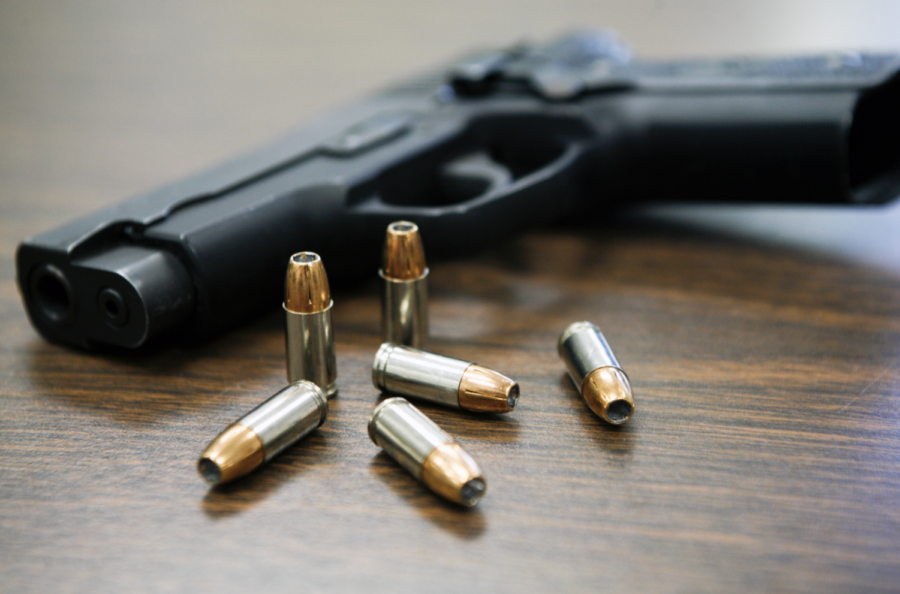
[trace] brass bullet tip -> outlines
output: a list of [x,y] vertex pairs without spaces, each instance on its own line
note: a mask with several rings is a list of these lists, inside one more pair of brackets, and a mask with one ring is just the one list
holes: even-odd
[[406,281],[421,278],[427,271],[424,249],[418,227],[413,223],[405,221],[398,221],[388,224],[383,253],[383,276],[392,280]]
[[424,461],[422,469],[422,480],[424,484],[437,493],[453,502],[469,507],[476,505],[483,497],[486,491],[486,482],[479,466],[471,456],[456,442],[450,442],[439,446],[432,451]]
[[511,379],[495,371],[473,363],[466,369],[459,384],[458,401],[461,408],[472,411],[490,413],[505,413],[513,411],[517,404],[520,393],[518,384]]
[[373,442],[431,490],[450,501],[469,507],[474,506],[485,495],[486,483],[481,470],[475,460],[454,440],[424,414],[403,398],[389,398],[376,407],[369,421],[369,434]]
[[324,266],[318,254],[311,252],[301,252],[290,256],[285,283],[285,309],[294,313],[316,313],[327,309],[331,303],[330,289]]
[[205,448],[198,461],[198,472],[205,481],[212,486],[227,483],[250,472],[262,464],[266,458],[262,442],[254,431],[243,425],[236,423],[230,426],[218,436]]
[[618,425],[625,423],[630,419],[634,411],[634,400],[629,380],[623,371],[614,367],[601,367],[590,373],[585,379],[582,386],[582,396],[590,408],[600,417],[611,424]]

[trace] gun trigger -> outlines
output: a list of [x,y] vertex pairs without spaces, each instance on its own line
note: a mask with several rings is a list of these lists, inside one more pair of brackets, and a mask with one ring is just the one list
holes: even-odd
[[440,171],[439,178],[440,189],[447,202],[452,203],[462,202],[483,195],[510,184],[513,180],[512,172],[506,167],[493,160],[487,153],[480,151],[465,155],[443,166]]

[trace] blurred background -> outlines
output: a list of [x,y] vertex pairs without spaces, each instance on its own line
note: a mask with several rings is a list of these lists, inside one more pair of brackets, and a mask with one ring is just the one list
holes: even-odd
[[[323,110],[474,48],[508,45],[523,39],[544,40],[573,28],[609,27],[618,31],[640,56],[663,58],[752,54],[765,55],[855,49],[900,50],[900,2],[888,0],[848,1],[753,0],[721,2],[711,0],[551,1],[469,0],[446,2],[337,0],[329,2],[128,2],[105,0],[63,2],[3,0],[0,4],[0,175],[12,192],[0,197],[0,220],[5,238],[24,237],[90,211],[199,170],[274,137]],[[743,208],[738,218],[730,209],[678,209],[654,210],[653,216],[759,235],[762,229],[770,239],[812,245],[900,271],[900,241],[890,242],[882,236],[900,222],[898,209],[824,216],[804,235],[809,209],[797,213]],[[9,255],[16,248],[9,238],[0,248]],[[11,261],[5,260],[3,274],[9,279]],[[36,210],[23,207],[36,201],[44,206]]]

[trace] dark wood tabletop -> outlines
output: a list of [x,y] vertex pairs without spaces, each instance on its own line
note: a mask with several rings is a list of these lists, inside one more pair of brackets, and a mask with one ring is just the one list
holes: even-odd
[[[528,232],[474,257],[431,264],[431,349],[500,370],[521,384],[521,404],[510,416],[483,416],[421,403],[420,408],[461,443],[483,467],[489,492],[476,509],[462,509],[438,499],[371,443],[366,431],[367,418],[382,397],[371,383],[371,363],[381,339],[378,277],[336,291],[334,313],[339,393],[322,428],[246,479],[210,491],[195,472],[196,457],[214,435],[285,384],[283,312],[276,311],[204,344],[167,344],[137,354],[81,352],[46,342],[29,326],[15,285],[13,255],[19,240],[257,145],[319,110],[490,39],[495,26],[500,43],[592,22],[617,26],[658,52],[797,49],[789,37],[758,41],[731,15],[705,46],[693,35],[654,37],[675,12],[645,4],[604,17],[603,7],[548,3],[523,16],[509,6],[470,2],[457,9],[345,2],[318,7],[91,3],[44,5],[6,3],[0,9],[0,589],[5,592],[514,592],[897,592],[900,582],[900,251],[886,217],[900,223],[900,209],[856,213],[797,211],[778,237],[733,232],[768,219],[741,219],[727,227],[654,213]],[[562,328],[581,319],[600,325],[633,384],[637,411],[628,425],[612,428],[590,412],[565,374],[555,346]],[[834,240],[801,245],[799,229],[821,228],[819,214],[840,230]],[[866,259],[837,239],[863,237],[880,258]]]

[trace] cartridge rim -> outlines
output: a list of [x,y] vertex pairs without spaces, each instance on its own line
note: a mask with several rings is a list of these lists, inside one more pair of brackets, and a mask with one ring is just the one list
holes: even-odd
[[385,341],[379,348],[375,356],[372,369],[372,380],[375,387],[380,390],[385,390],[385,380],[384,378],[386,369],[390,356],[396,345]]
[[579,321],[571,324],[564,329],[558,341],[558,353],[560,357],[564,357],[563,345],[573,334],[579,331],[590,329],[596,330],[597,332],[601,332],[600,328],[595,324],[588,321]]
[[329,402],[326,391],[322,389],[319,385],[309,380],[301,379],[288,384],[292,386],[302,384],[309,388],[313,391],[320,408],[320,419],[317,427],[320,427],[326,420],[329,407]]
[[378,404],[373,411],[368,424],[368,433],[372,442],[377,446],[375,427],[378,417],[388,408],[396,404],[410,404],[405,398],[399,397],[391,397]]

